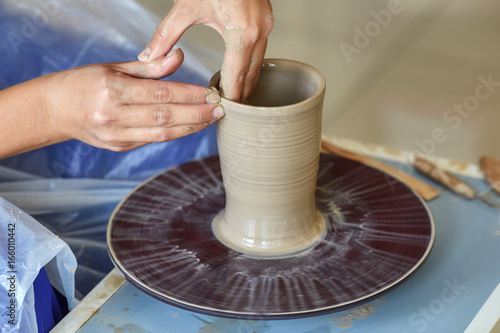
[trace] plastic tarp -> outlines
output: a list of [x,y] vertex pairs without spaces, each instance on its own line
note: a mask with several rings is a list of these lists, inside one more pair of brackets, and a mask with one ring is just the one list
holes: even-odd
[[34,296],[33,283],[41,268],[44,267],[54,287],[67,297],[69,307],[75,306],[74,291],[74,276],[77,265],[75,257],[67,244],[23,211],[0,197],[0,218],[2,230],[0,234],[2,248],[0,248],[0,267],[6,267],[5,274],[0,285],[0,311],[1,321],[0,331],[5,332],[17,331],[24,332],[37,332],[36,317],[34,313]]

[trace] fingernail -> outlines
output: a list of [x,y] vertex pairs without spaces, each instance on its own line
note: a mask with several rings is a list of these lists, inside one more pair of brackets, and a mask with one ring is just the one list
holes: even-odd
[[222,118],[225,114],[225,112],[224,108],[220,105],[216,107],[215,107],[212,112],[213,118],[218,119]]
[[206,103],[214,104],[219,103],[220,103],[220,96],[219,91],[214,87],[212,87],[206,90],[206,100],[205,98]]
[[162,59],[161,64],[162,66],[166,66],[175,56],[179,56],[178,50],[180,49],[178,48],[170,52]]
[[177,53],[178,50],[180,50],[180,48],[177,48],[169,52],[166,56],[167,57],[176,53]]
[[151,51],[149,45],[139,54],[138,59],[141,61],[147,61],[150,59],[151,53],[150,55]]

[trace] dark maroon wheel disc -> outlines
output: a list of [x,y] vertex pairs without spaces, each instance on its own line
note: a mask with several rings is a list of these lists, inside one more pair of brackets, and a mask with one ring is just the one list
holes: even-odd
[[211,227],[212,219],[224,208],[225,198],[218,156],[188,163],[164,172],[146,182],[133,191],[115,210],[108,227],[108,247],[112,260],[129,282],[155,298],[182,308],[206,314],[235,318],[268,319],[296,318],[342,310],[371,300],[386,292],[410,276],[423,262],[429,253],[435,237],[434,222],[425,204],[413,191],[400,182],[380,171],[354,161],[331,155],[321,155],[316,194],[317,206],[327,221],[329,229],[324,239],[313,248],[297,256],[280,259],[254,259],[226,247],[215,238]]

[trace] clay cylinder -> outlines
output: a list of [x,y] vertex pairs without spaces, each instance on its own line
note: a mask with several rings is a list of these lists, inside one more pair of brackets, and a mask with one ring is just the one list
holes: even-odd
[[[221,167],[226,197],[225,209],[213,221],[213,231],[220,241],[234,250],[256,256],[269,257],[293,254],[304,250],[318,242],[326,231],[325,222],[321,214],[316,210],[315,191],[320,152],[322,107],[325,90],[325,79],[319,71],[304,63],[281,59],[266,59],[262,67],[260,77],[251,98],[244,104],[221,98],[227,115],[217,123],[217,136]],[[219,88],[220,72],[211,79],[211,86]]]

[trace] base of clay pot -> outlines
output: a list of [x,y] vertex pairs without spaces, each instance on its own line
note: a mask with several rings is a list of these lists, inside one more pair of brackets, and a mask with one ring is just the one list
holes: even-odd
[[235,224],[226,220],[223,209],[214,219],[212,223],[212,230],[216,238],[223,244],[233,250],[254,258],[261,259],[272,259],[292,257],[298,255],[302,252],[306,251],[320,243],[326,234],[327,226],[323,215],[318,211],[316,211],[316,218],[305,225],[293,226],[292,229],[301,229],[299,233],[292,233],[284,231],[276,233],[270,233],[264,237],[255,237],[253,230],[258,229],[258,230],[269,229],[263,221],[260,226],[255,227],[256,221],[249,221],[243,228],[235,230],[231,227]]

